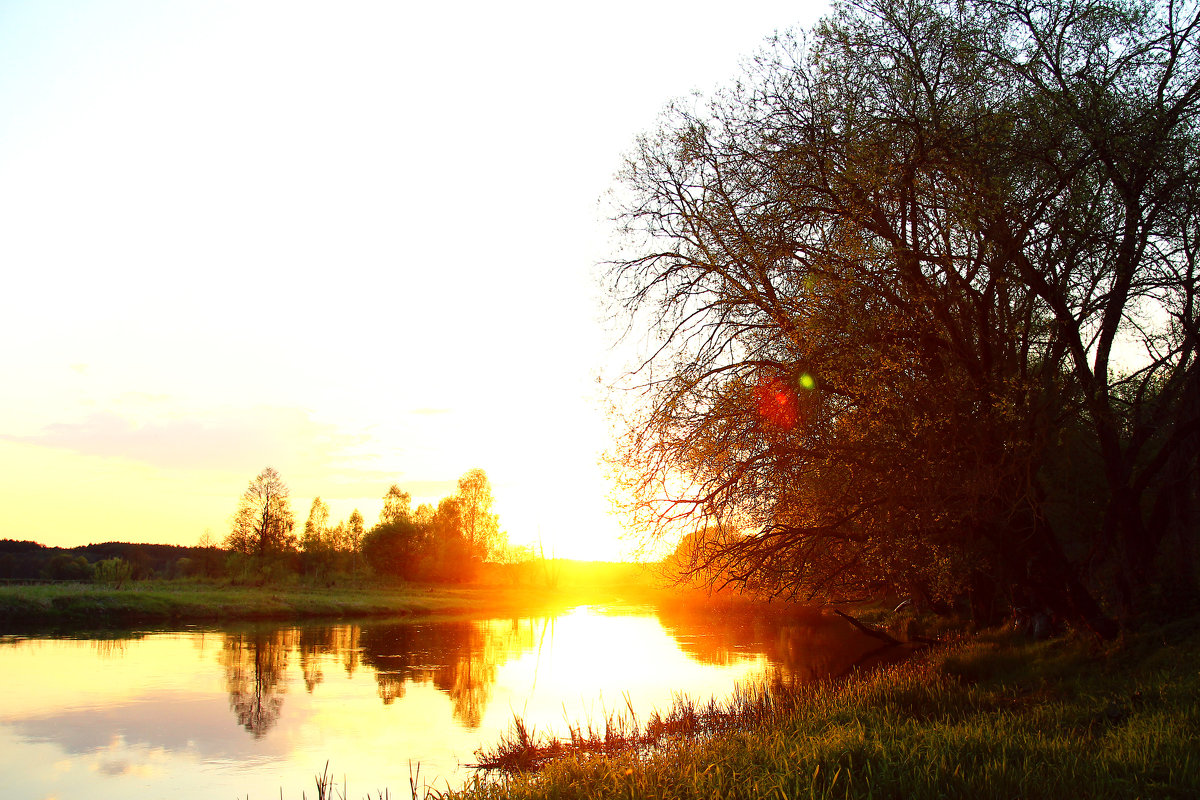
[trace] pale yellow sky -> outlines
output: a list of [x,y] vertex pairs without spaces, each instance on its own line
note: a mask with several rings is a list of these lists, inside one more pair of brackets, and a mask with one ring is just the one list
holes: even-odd
[[358,506],[372,524],[389,483],[436,503],[470,467],[483,467],[492,479],[502,523],[516,543],[541,538],[560,555],[606,559],[622,555],[599,457],[610,439],[596,373],[614,367],[593,268],[611,251],[599,205],[624,152],[670,99],[723,84],[773,30],[812,23],[825,5],[748,0],[742,4],[679,2],[546,3],[28,2],[0,5],[0,261],[4,273],[0,407],[0,536],[66,546],[113,540],[193,544],[207,528],[221,539],[243,488],[262,467],[273,465],[292,489],[294,512],[302,521],[314,494],[327,499],[336,521]]

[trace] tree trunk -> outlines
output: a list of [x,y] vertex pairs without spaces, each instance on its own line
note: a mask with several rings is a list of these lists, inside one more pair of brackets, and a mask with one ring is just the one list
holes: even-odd
[[1113,639],[1119,631],[1117,623],[1103,611],[1091,593],[1083,584],[1065,556],[1048,523],[1041,514],[1035,514],[1029,539],[1031,546],[1029,580],[1038,604],[1046,607],[1061,618],[1082,624],[1103,640]]

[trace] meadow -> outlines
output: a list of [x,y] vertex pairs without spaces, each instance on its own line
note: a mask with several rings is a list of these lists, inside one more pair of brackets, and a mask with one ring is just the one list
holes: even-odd
[[491,581],[459,584],[431,584],[341,575],[337,581],[309,581],[293,575],[282,580],[245,582],[215,579],[138,580],[118,586],[86,582],[0,583],[0,623],[98,627],[143,624],[395,616],[447,615],[488,613],[502,616],[563,609],[582,602],[603,602],[618,598],[663,596],[665,591],[657,588],[638,564],[558,561],[553,564],[554,582],[509,580],[508,574],[496,574]]

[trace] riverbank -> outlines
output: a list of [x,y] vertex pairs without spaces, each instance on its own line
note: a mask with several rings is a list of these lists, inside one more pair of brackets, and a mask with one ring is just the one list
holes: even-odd
[[472,615],[548,614],[584,602],[604,602],[654,594],[650,588],[600,586],[557,589],[522,586],[387,586],[367,583],[329,587],[294,585],[239,586],[216,582],[146,581],[118,589],[94,584],[41,584],[0,586],[0,623],[9,626],[85,626],[96,628],[150,624],[221,623],[248,620],[296,620],[326,618],[406,617]]
[[1084,635],[1034,643],[1008,632],[991,632],[931,650],[906,663],[836,682],[776,690],[775,700],[744,703],[749,712],[737,725],[665,738],[652,749],[621,750],[607,755],[566,753],[536,773],[516,774],[494,783],[481,783],[453,796],[464,800],[629,797],[666,798],[1026,798],[1179,798],[1200,796],[1200,619],[1191,618],[1102,645]]

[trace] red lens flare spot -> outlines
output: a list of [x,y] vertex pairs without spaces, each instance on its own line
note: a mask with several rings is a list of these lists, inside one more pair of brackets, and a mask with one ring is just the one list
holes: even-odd
[[786,383],[776,378],[766,378],[755,387],[755,399],[759,416],[774,426],[785,429],[790,429],[796,425],[799,415],[798,400],[794,389]]

